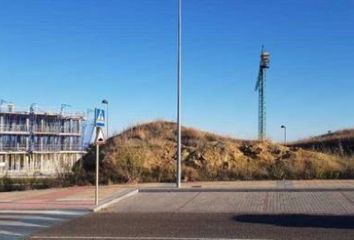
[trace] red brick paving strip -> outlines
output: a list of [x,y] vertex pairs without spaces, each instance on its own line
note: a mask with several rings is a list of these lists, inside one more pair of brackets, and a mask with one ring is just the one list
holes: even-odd
[[[20,195],[14,200],[6,201],[6,198],[0,202],[0,210],[22,210],[26,209],[35,210],[41,209],[46,210],[64,209],[77,210],[90,210],[95,207],[94,198],[88,199],[84,196],[86,195],[88,190],[94,191],[94,187],[90,186],[91,187],[74,187],[59,189],[40,190],[21,192],[14,192],[15,195]],[[74,196],[80,195],[80,192],[83,196],[83,199],[77,198],[77,200],[65,200],[66,197]],[[109,191],[110,195],[114,194],[119,189],[111,188],[105,191]],[[101,195],[108,195],[106,193]]]

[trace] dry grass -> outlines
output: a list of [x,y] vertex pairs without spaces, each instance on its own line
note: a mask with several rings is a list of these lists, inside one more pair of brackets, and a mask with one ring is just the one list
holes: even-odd
[[[274,144],[269,141],[264,142],[239,140],[189,128],[182,128],[182,155],[183,177],[184,181],[211,180],[239,180],[262,179],[295,179],[334,178],[347,178],[354,177],[354,161],[350,159],[344,159],[338,156],[309,151],[294,147],[290,147]],[[156,121],[135,126],[110,139],[103,148],[102,157],[102,171],[104,172],[102,182],[165,181],[174,181],[175,177],[176,155],[176,124],[171,122]],[[86,162],[93,161],[94,154],[86,156]]]
[[340,157],[347,156],[354,156],[354,129],[344,129],[342,130],[331,133],[321,135],[297,141],[289,144],[289,146],[294,146],[316,151],[321,152],[337,155],[342,156]]
[[310,143],[315,142],[324,142],[333,140],[348,139],[354,139],[354,129],[343,129],[341,130],[340,130],[317,136],[311,137],[294,142],[292,144]]

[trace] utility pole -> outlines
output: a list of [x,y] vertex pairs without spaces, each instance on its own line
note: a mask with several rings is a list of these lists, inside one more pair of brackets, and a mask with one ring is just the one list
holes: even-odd
[[176,175],[177,180],[176,182],[177,188],[181,188],[181,133],[181,110],[182,108],[181,103],[182,105],[181,101],[182,93],[181,95],[182,87],[182,78],[181,76],[182,72],[182,68],[181,63],[182,65],[181,56],[182,58],[181,43],[181,38],[182,30],[181,32],[182,22],[182,0],[178,0],[178,37],[177,41],[178,45],[177,50],[177,177]]

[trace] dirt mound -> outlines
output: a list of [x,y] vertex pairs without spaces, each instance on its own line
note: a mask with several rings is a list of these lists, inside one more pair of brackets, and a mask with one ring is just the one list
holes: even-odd
[[[268,179],[302,179],[350,177],[353,172],[353,167],[343,160],[339,159],[335,156],[304,150],[300,148],[284,146],[267,141],[263,142],[242,140],[225,137],[191,128],[182,128],[182,169],[182,177],[184,181],[213,180]],[[176,124],[171,122],[155,121],[130,128],[120,134],[109,139],[102,149],[101,174],[102,182],[163,181],[174,181],[176,169]],[[92,176],[94,169],[95,154],[92,148],[83,160],[82,165],[86,175]]]
[[344,156],[354,156],[354,129],[344,129],[339,131],[331,132],[325,134],[297,141],[289,144],[289,146],[293,146],[311,150]]

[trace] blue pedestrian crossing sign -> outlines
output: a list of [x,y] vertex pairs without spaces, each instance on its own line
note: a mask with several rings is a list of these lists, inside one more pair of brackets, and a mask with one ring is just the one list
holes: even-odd
[[105,125],[105,111],[102,109],[100,109],[96,108],[95,111],[95,126],[98,127],[104,127]]

